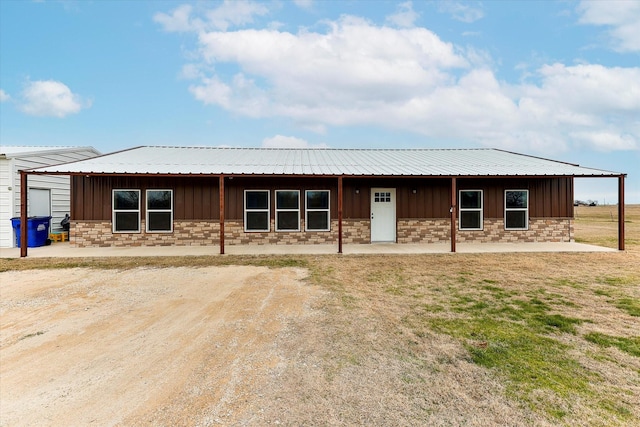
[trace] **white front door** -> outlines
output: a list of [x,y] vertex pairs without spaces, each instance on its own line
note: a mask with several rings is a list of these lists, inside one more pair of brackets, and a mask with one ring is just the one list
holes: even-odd
[[395,188],[371,188],[371,242],[396,242],[396,203],[395,199],[396,192]]

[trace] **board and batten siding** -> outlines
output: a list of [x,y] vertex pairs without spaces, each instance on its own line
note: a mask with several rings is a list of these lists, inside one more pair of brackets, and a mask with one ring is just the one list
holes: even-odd
[[[43,147],[42,151],[31,153],[16,154],[16,156],[0,159],[0,199],[2,208],[0,210],[0,247],[15,247],[15,238],[11,222],[11,218],[20,216],[20,170],[28,169],[76,161],[97,156],[98,152],[85,146],[77,149],[69,148],[62,148],[58,150],[54,148]],[[59,222],[70,212],[70,177],[62,175],[38,175],[30,174],[28,178],[28,188],[45,189],[50,191],[51,232],[55,232],[63,230]],[[29,216],[29,197],[26,204]]]

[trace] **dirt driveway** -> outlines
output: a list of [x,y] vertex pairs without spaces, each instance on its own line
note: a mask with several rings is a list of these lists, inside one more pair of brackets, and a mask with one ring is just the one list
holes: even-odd
[[0,425],[5,426],[28,425],[209,425],[250,423],[260,412],[260,396],[266,393],[285,365],[278,347],[279,337],[286,337],[288,320],[309,315],[309,301],[322,292],[303,281],[305,270],[291,268],[269,269],[265,267],[234,266],[197,268],[141,268],[123,271],[83,269],[13,271],[0,273],[1,298],[0,307]]

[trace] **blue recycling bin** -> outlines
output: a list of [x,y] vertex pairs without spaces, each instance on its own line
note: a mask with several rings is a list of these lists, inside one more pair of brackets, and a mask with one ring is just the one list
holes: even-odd
[[[38,216],[36,217],[29,217],[27,220],[27,247],[39,247],[45,245],[49,236],[49,226],[52,216]],[[16,246],[20,248],[21,236],[21,217],[11,218],[12,225],[15,232],[16,240]]]

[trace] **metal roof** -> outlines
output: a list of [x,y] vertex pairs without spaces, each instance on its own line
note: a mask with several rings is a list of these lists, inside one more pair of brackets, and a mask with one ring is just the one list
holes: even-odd
[[89,150],[99,154],[99,153],[95,148],[86,146],[4,146],[0,146],[0,158],[8,158],[6,159],[21,157],[55,153],[82,150]]
[[116,174],[213,175],[326,176],[618,176],[622,173],[582,167],[572,164],[494,149],[355,149],[255,148],[185,147],[143,146],[80,161],[31,170],[38,173],[73,174]]

